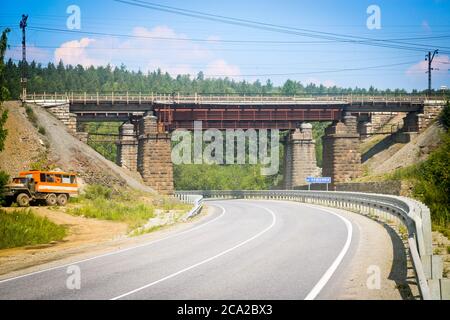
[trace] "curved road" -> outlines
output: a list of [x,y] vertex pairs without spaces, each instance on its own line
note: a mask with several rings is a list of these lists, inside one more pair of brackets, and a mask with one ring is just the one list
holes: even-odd
[[[0,281],[0,299],[310,299],[319,298],[329,282],[339,281],[338,273],[345,267],[341,262],[349,258],[347,253],[355,244],[357,238],[349,221],[330,210],[287,201],[241,200],[209,201],[214,212],[187,230],[169,233],[166,237],[134,247],[73,263],[79,268],[81,276],[81,289],[67,289],[68,266],[62,266],[6,280]],[[332,297],[333,293],[328,291],[327,297]]]

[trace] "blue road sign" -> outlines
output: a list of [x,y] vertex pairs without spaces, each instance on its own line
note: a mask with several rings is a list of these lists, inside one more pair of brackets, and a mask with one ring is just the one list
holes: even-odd
[[307,177],[306,180],[307,183],[311,184],[315,183],[316,184],[325,184],[331,183],[331,177]]

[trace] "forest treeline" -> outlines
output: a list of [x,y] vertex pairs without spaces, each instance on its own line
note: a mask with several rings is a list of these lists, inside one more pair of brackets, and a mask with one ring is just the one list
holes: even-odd
[[[158,69],[147,73],[129,70],[123,64],[118,67],[108,66],[89,67],[66,65],[61,61],[56,65],[51,62],[45,65],[34,62],[24,64],[28,81],[27,86],[28,93],[39,92],[102,92],[140,92],[144,93],[155,92],[169,94],[173,93],[228,94],[265,95],[263,94],[280,95],[325,94],[403,94],[407,93],[405,89],[385,90],[380,90],[373,87],[367,88],[344,88],[335,86],[329,87],[312,83],[304,84],[298,81],[288,79],[281,86],[276,86],[270,79],[263,83],[259,80],[251,82],[245,80],[239,81],[229,78],[206,78],[202,71],[194,77],[187,75],[179,75],[175,77]],[[18,99],[21,92],[20,83],[23,66],[21,62],[17,63],[10,59],[5,64],[6,84],[12,99]],[[420,93],[416,89],[411,93]]]

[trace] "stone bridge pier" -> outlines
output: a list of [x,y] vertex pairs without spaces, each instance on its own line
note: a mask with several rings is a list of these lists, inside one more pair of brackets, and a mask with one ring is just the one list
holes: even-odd
[[134,123],[126,122],[119,127],[119,139],[117,142],[117,156],[116,163],[122,167],[135,172],[137,171],[137,161],[138,147],[137,134],[136,129]]
[[332,183],[348,182],[361,175],[361,155],[358,149],[360,136],[357,129],[357,121],[356,117],[349,114],[345,114],[342,120],[333,122],[326,130],[323,138],[323,176],[328,176],[332,178]]
[[299,129],[290,132],[285,143],[284,162],[284,187],[287,189],[292,189],[293,187],[307,184],[305,179],[309,176],[318,176],[320,173],[320,168],[318,168],[316,163],[315,142],[312,135],[312,125],[308,123],[302,123]]
[[141,175],[145,184],[151,187],[161,194],[174,194],[173,171],[173,166],[171,158],[171,138],[169,133],[164,133],[158,132],[157,117],[150,111],[145,114],[140,120],[138,126],[137,162],[137,170]]

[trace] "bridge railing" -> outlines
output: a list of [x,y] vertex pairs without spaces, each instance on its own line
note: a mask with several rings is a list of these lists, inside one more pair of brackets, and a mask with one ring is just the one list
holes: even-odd
[[[382,220],[394,223],[398,226],[398,230],[405,230],[412,264],[414,269],[418,286],[422,299],[450,299],[450,280],[442,278],[442,263],[439,256],[433,256],[432,245],[430,210],[423,204],[410,198],[387,195],[349,192],[306,191],[300,190],[271,190],[267,191],[176,191],[177,197],[184,197],[190,195],[196,195],[201,196],[205,199],[261,199],[288,200],[337,208],[355,212],[371,217],[376,217]],[[432,269],[440,263],[441,268]]]
[[134,104],[149,103],[172,104],[279,104],[307,104],[322,103],[326,102],[330,104],[353,104],[376,103],[422,103],[426,100],[442,100],[446,98],[442,95],[431,96],[417,95],[355,95],[351,94],[329,95],[295,95],[291,96],[273,95],[223,95],[191,94],[189,95],[176,93],[174,94],[150,93],[146,94],[133,92],[93,92],[47,93],[33,93],[26,96],[26,102],[43,103],[77,103],[92,104],[111,103]]

